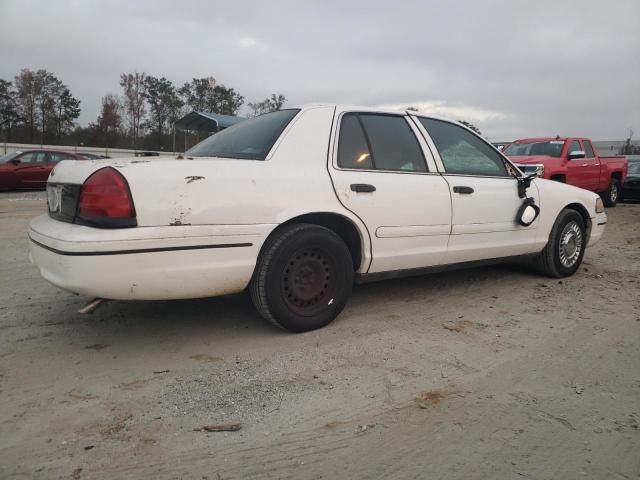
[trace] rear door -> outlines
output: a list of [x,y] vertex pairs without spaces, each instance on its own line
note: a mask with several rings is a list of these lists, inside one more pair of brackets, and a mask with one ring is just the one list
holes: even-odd
[[[517,221],[517,213],[524,200],[518,196],[518,183],[511,166],[499,152],[481,138],[462,126],[451,122],[423,117],[416,117],[432,149],[449,187],[452,200],[452,230],[445,263],[456,263],[518,255],[535,251],[535,232],[538,226],[538,220],[528,227],[521,226]],[[527,191],[528,196],[533,198],[539,206],[537,187],[533,184]]]
[[47,162],[47,152],[41,151],[36,151],[32,152],[27,152],[16,159],[20,161],[15,170],[16,180],[16,187],[26,189],[35,189],[44,188],[51,169]]
[[372,261],[368,273],[417,268],[440,264],[444,259],[451,226],[451,202],[448,185],[436,171],[435,163],[423,138],[419,136],[415,125],[407,116],[360,112],[343,112],[338,116],[333,135],[333,151],[330,173],[338,198],[345,207],[361,218],[368,228],[372,247]]

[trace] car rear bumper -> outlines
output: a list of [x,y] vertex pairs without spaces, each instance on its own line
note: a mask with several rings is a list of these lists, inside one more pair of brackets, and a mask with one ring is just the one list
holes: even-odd
[[146,300],[195,298],[237,293],[246,288],[252,276],[259,250],[265,238],[275,226],[270,224],[252,225],[146,227],[106,230],[59,222],[44,215],[34,219],[29,227],[30,259],[39,269],[42,276],[51,283],[65,290],[93,297]]

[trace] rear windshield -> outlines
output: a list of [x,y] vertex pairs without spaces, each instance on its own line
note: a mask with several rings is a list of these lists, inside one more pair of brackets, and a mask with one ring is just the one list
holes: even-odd
[[551,141],[522,143],[513,143],[504,149],[503,153],[508,156],[532,156],[539,155],[555,157],[560,157],[564,143],[564,140],[555,140]]
[[298,109],[288,109],[265,114],[249,120],[245,120],[215,134],[190,149],[186,154],[190,156],[211,156],[229,158],[264,160],[273,145],[286,127],[299,111]]

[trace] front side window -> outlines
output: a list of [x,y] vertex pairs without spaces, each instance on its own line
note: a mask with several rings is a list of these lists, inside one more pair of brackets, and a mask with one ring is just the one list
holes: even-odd
[[503,158],[491,147],[479,138],[465,129],[455,124],[439,120],[424,118],[418,118],[432,139],[439,153],[447,173],[494,176],[508,176]]
[[41,163],[45,163],[46,157],[46,152],[28,152],[16,158],[22,163],[25,164]]
[[592,158],[595,156],[594,153],[591,143],[589,140],[584,140],[582,141],[584,149],[584,150],[586,154],[586,158]]
[[580,151],[583,149],[582,148],[579,141],[577,140],[573,140],[575,141],[572,141],[567,152],[567,156],[568,155],[575,151]]
[[404,116],[362,113],[349,113],[344,115],[342,119],[338,147],[338,165],[343,168],[372,169],[390,171],[427,172],[426,163],[419,144]]
[[212,135],[186,152],[187,156],[201,156],[260,160],[264,160],[275,143],[287,126],[300,110],[296,109],[286,109],[265,114],[252,119],[243,121]]

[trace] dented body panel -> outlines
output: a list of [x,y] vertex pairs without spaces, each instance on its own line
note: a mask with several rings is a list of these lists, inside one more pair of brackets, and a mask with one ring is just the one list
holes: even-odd
[[[424,173],[350,171],[339,168],[336,159],[341,115],[354,109],[349,107],[313,106],[302,108],[275,142],[264,160],[245,160],[234,158],[200,157],[104,160],[60,163],[52,173],[49,182],[80,185],[96,171],[111,166],[126,178],[135,207],[137,227],[105,229],[62,222],[44,215],[33,220],[30,226],[30,257],[45,279],[64,289],[89,296],[117,299],[172,299],[205,297],[242,292],[249,284],[263,244],[280,225],[311,214],[333,215],[353,225],[358,235],[360,258],[354,262],[360,275],[532,253],[542,250],[558,213],[569,204],[580,204],[588,215],[592,244],[602,233],[606,216],[595,213],[596,196],[592,193],[566,185],[536,179],[529,192],[541,208],[541,214],[531,227],[516,226],[514,216],[523,199],[518,198],[516,178],[506,178],[490,181],[447,175],[430,137],[409,115],[405,116],[423,152],[429,170]],[[457,198],[451,188],[474,180],[478,194],[475,202]],[[376,194],[354,192],[353,184],[376,184]]]

